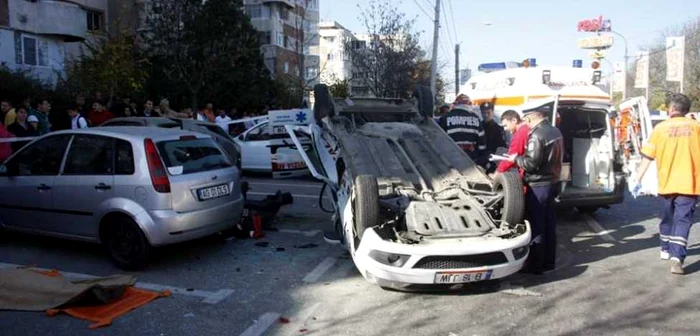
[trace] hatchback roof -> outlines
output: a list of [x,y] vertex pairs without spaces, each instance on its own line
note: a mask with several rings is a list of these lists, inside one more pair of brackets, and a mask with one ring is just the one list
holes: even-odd
[[108,136],[134,140],[137,139],[141,139],[150,138],[154,140],[166,140],[180,137],[181,136],[195,136],[199,138],[211,138],[208,135],[185,130],[164,128],[147,128],[136,126],[114,126],[112,127],[99,127],[83,129],[58,131],[50,133],[51,135],[56,134],[90,134]]

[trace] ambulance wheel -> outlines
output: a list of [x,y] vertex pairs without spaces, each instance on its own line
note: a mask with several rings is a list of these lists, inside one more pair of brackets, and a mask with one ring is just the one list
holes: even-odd
[[323,84],[318,84],[314,86],[314,95],[315,101],[313,110],[314,116],[316,122],[320,122],[323,118],[327,117],[331,117],[335,115],[335,113],[332,98],[327,85]]
[[507,172],[498,175],[494,181],[493,187],[493,191],[501,192],[503,196],[501,215],[501,221],[514,225],[522,223],[524,217],[525,205],[525,197],[523,193],[523,184],[518,174],[514,172]]
[[379,224],[379,196],[377,180],[374,175],[360,175],[355,180],[354,186],[355,190],[354,209],[354,223],[356,234],[360,241],[365,230]]
[[413,93],[413,97],[416,97],[418,101],[418,106],[419,112],[422,116],[427,117],[433,117],[434,107],[433,95],[429,88],[422,86],[417,87]]

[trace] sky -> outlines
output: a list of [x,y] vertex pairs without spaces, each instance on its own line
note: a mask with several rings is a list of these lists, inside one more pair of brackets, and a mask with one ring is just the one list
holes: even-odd
[[[586,1],[570,0],[442,0],[438,59],[448,65],[440,72],[450,83],[454,83],[454,45],[461,42],[460,68],[470,67],[474,69],[483,63],[509,61],[521,61],[527,58],[535,58],[538,65],[558,65],[571,66],[573,59],[583,59],[584,66],[591,65],[590,50],[578,49],[577,39],[593,36],[595,33],[577,32],[578,21],[597,18],[602,15],[604,19],[610,19],[613,30],[626,38],[629,56],[634,56],[646,46],[659,41],[665,31],[679,27],[685,22],[700,17],[700,0],[590,0]],[[320,11],[321,21],[335,21],[355,33],[363,33],[365,29],[359,17],[362,9],[370,0],[320,0]],[[416,17],[416,30],[421,32],[422,47],[432,53],[433,21],[435,0],[390,0],[409,17]],[[624,60],[625,44],[620,36],[614,36],[614,45],[608,50],[606,58],[613,63]],[[604,60],[602,70],[608,72],[610,67]]]

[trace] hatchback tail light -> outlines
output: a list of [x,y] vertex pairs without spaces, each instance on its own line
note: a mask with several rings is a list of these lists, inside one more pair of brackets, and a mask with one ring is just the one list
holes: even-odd
[[153,186],[156,191],[162,193],[171,193],[170,183],[167,174],[167,172],[158,153],[155,145],[151,139],[145,139],[144,143],[147,161]]

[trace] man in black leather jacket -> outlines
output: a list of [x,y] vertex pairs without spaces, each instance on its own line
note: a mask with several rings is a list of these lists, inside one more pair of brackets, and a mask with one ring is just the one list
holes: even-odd
[[524,119],[531,129],[526,150],[524,155],[510,157],[514,162],[525,171],[524,182],[527,187],[526,198],[526,211],[529,218],[532,230],[531,248],[527,271],[538,274],[555,268],[556,246],[556,227],[554,205],[554,200],[558,194],[564,146],[563,137],[559,130],[553,126],[546,116],[551,113],[553,107],[551,103],[528,110],[523,110]]

